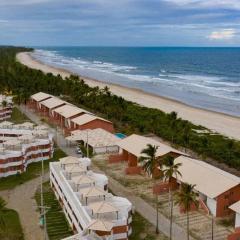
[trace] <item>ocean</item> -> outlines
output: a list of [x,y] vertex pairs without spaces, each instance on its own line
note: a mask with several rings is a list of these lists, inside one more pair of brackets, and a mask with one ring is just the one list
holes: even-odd
[[140,89],[146,92],[176,100],[192,106],[224,113],[236,116],[240,116],[240,48],[199,48],[169,47],[36,47],[32,56],[36,59],[41,61],[49,65],[72,71],[83,76],[111,83],[116,83],[125,86]]

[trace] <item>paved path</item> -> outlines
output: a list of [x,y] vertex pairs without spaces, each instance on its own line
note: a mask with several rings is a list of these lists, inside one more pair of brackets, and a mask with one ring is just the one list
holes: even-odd
[[[35,200],[34,195],[37,189],[40,184],[40,178],[36,178],[29,181],[10,190],[0,191],[0,195],[7,203],[7,207],[15,210],[18,212],[23,230],[25,240],[43,240],[43,232],[39,225],[39,213],[37,210],[37,205]],[[44,181],[46,181],[49,179],[49,173],[45,174]]]
[[[117,181],[112,178],[108,175],[109,183],[109,187],[114,194],[124,197],[128,198],[132,203],[137,211],[146,219],[156,227],[156,210],[149,204],[141,198],[136,196]],[[55,139],[58,145],[65,153],[73,156],[77,156],[74,150],[74,148],[67,146],[66,141],[62,134],[61,130],[56,131],[55,129],[50,129],[51,132],[57,133]],[[172,240],[183,240],[187,239],[187,235],[185,229],[174,223],[173,224],[173,235]],[[169,236],[169,219],[160,213],[159,214],[159,230],[167,236]],[[27,109],[27,112],[25,107],[21,106],[20,109],[25,114],[33,121],[39,124],[41,124],[40,117],[33,112]],[[95,166],[92,167],[99,172],[102,172]],[[194,238],[189,238],[192,239]]]

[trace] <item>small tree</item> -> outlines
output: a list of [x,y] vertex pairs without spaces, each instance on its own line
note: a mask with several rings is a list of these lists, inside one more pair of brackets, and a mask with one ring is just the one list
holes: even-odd
[[[155,173],[156,173],[156,171],[160,165],[158,160],[156,157],[156,155],[158,147],[150,144],[148,144],[146,148],[141,151],[141,154],[145,154],[139,158],[139,162],[141,162],[143,166],[144,171],[150,176],[152,177],[154,181],[154,185],[155,185],[155,181],[157,177]],[[156,231],[157,235],[159,233],[158,224],[158,198],[156,193],[156,211],[157,215],[156,220]]]
[[183,207],[187,214],[187,240],[189,240],[189,212],[193,203],[197,208],[198,206],[198,198],[197,200],[198,195],[194,190],[195,185],[193,185],[186,183],[182,183],[181,186],[180,190],[176,195],[177,198],[176,203]]
[[172,187],[172,181],[174,176],[177,179],[178,176],[182,176],[178,169],[183,164],[179,163],[174,164],[174,158],[171,156],[167,156],[163,161],[163,166],[164,164],[165,168],[163,171],[163,173],[164,179],[168,181],[169,185],[169,196],[170,216],[170,240],[172,239],[172,233],[173,209],[173,204]]

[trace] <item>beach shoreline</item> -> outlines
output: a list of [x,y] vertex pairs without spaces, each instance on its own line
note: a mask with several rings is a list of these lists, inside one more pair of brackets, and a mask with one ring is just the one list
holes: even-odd
[[[191,106],[176,100],[147,93],[142,90],[123,86],[120,85],[88,78],[84,76],[80,76],[89,86],[93,87],[97,86],[101,88],[108,86],[112,93],[122,97],[125,99],[150,108],[156,108],[168,113],[174,111],[178,113],[178,116],[193,123],[197,125],[201,125],[207,128],[227,136],[233,138],[240,140],[240,117],[231,116],[223,113],[220,113]],[[50,66],[33,58],[28,52],[22,52],[17,55],[17,60],[23,64],[31,68],[40,70],[46,73],[50,72],[55,75],[60,74],[63,78],[67,77],[71,74],[79,74],[72,72],[63,69]]]

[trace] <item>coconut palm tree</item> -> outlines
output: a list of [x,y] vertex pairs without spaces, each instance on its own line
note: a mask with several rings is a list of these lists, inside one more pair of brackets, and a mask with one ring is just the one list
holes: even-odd
[[177,179],[178,176],[182,176],[178,169],[181,165],[181,163],[174,163],[174,158],[171,156],[167,156],[167,157],[163,159],[163,163],[164,167],[163,174],[165,180],[168,181],[169,185],[169,196],[170,216],[170,240],[172,239],[172,230],[173,206],[172,186],[171,184],[174,176]]
[[180,190],[176,195],[176,199],[177,197],[176,203],[183,207],[186,212],[187,216],[187,240],[189,240],[189,212],[191,208],[192,205],[196,205],[194,206],[198,207],[198,198],[197,200],[198,195],[194,190],[195,185],[190,184],[186,183],[182,183],[181,186]]
[[[158,147],[150,144],[148,144],[146,148],[141,151],[141,154],[144,154],[139,158],[139,162],[142,163],[143,168],[146,173],[153,178],[154,182],[154,186],[155,185],[155,181],[157,177],[156,172],[157,169],[160,165],[159,161],[156,156],[157,151]],[[158,225],[158,196],[156,193],[156,214],[157,212],[156,219],[156,234],[160,233],[159,232]]]

